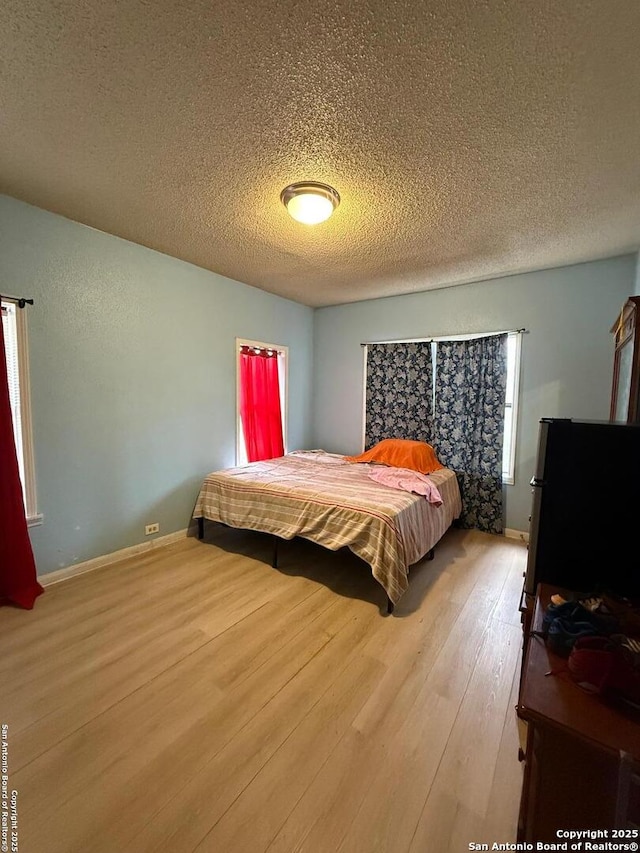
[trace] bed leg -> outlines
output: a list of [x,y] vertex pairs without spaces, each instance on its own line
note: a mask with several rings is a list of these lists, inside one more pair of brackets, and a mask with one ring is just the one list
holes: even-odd
[[204,536],[204,517],[202,516],[197,519],[198,531],[197,536],[199,540],[203,540]]
[[273,545],[272,568],[278,568],[278,537],[275,535],[273,535]]
[[387,614],[392,614],[394,611],[394,605],[390,598],[388,596],[387,599]]
[[427,560],[430,561],[434,559],[435,553],[435,547],[428,552],[427,556]]

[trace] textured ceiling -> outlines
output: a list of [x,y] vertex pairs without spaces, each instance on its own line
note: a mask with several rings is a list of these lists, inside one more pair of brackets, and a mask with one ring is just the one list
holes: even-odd
[[[408,292],[623,253],[640,245],[640,2],[636,0],[371,0],[220,0],[3,0],[0,9],[0,191],[84,223],[308,305],[325,305]],[[293,222],[279,200],[281,188],[304,178],[330,183],[343,199],[332,219],[313,228]]]

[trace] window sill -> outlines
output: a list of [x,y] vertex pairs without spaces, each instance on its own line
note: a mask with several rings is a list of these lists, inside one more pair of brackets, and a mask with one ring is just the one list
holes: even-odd
[[38,514],[27,518],[27,524],[28,528],[36,526],[42,525],[43,521],[43,514]]

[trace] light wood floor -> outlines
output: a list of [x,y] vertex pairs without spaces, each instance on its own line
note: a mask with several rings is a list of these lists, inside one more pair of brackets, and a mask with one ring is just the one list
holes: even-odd
[[9,725],[9,788],[18,790],[20,853],[144,853],[161,850],[176,853],[326,853],[442,853],[467,850],[470,841],[514,841],[521,782],[514,709],[521,637],[518,608],[526,552],[520,544],[474,531],[450,531],[437,548],[435,560],[412,568],[410,589],[391,618],[383,615],[386,598],[366,566],[348,552],[331,553],[301,540],[281,544],[279,571],[270,567],[271,545],[267,536],[209,526],[205,542],[187,540],[49,587],[31,612],[0,609],[0,721]]

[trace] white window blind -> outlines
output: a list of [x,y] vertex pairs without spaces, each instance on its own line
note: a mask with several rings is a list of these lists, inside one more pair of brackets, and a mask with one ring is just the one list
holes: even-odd
[[18,353],[18,340],[16,316],[16,306],[12,303],[2,304],[2,319],[7,365],[9,392],[13,424],[14,439],[16,447],[21,479],[23,486],[23,494],[25,489],[24,460],[22,432],[22,421],[20,399],[20,383]]
[[517,426],[517,417],[521,344],[521,335],[517,333],[509,333],[507,339],[507,372],[504,433],[503,456],[503,482],[513,485],[515,477],[515,457]]
[[30,524],[39,523],[42,519],[37,513],[32,441],[31,432],[31,419],[29,393],[28,354],[25,309],[21,309],[12,301],[3,301],[1,305],[2,324],[5,347],[10,403],[13,425],[13,432],[23,493],[26,516]]

